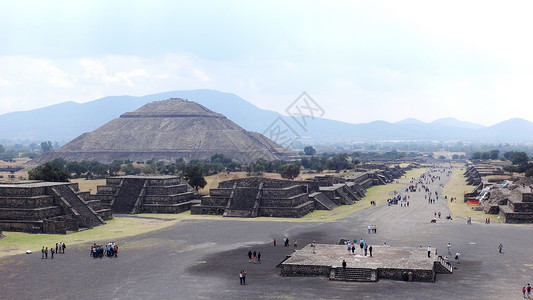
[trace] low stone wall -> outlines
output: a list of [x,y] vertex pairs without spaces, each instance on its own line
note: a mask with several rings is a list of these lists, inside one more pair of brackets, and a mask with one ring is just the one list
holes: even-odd
[[307,214],[314,211],[314,201],[309,201],[299,206],[294,208],[284,207],[260,207],[258,212],[258,216],[277,217],[302,217]]
[[142,207],[142,211],[146,213],[181,213],[190,209],[191,205],[190,201],[185,203],[176,204],[172,205],[152,204],[143,204]]
[[436,274],[434,270],[427,270],[405,269],[392,269],[378,268],[378,279],[400,280],[405,280],[405,276],[411,271],[413,275],[413,281],[430,282],[434,282],[435,280]]
[[44,196],[39,196],[27,198],[0,198],[0,207],[9,208],[34,208],[46,206],[51,206],[54,204],[54,200],[52,196],[46,195],[42,195]]
[[330,276],[331,267],[327,266],[315,265],[317,266],[311,265],[295,265],[285,264],[281,266],[281,276],[299,277],[320,276]]
[[197,205],[193,205],[189,208],[191,209],[191,214],[198,215],[202,214],[213,215],[223,215],[225,210],[225,206],[213,206],[201,205],[203,206]]

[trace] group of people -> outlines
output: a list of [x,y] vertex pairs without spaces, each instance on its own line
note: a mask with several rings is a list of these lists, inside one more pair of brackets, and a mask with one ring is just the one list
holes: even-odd
[[531,292],[532,288],[530,284],[528,283],[526,287],[525,285],[522,289],[523,297],[526,298],[526,292],[527,294],[527,299],[530,299],[531,295]]
[[356,239],[354,239],[353,242],[346,241],[345,243],[347,247],[348,252],[350,252],[351,250],[352,255],[356,255],[355,254],[356,245],[359,245],[359,247],[361,251],[361,256],[368,256],[372,257],[372,246],[370,246],[363,240],[361,240],[358,244]]
[[253,251],[253,253],[250,249],[248,252],[249,263],[260,263],[261,261],[261,252],[256,252],[256,250]]
[[375,225],[368,225],[367,230],[368,228],[368,232],[369,234],[371,233],[375,233],[376,235],[377,231],[377,226]]
[[55,249],[54,247],[50,247],[50,251],[47,247],[43,246],[41,250],[42,255],[42,259],[47,259],[48,257],[48,253],[50,252],[51,256],[51,259],[53,259],[55,254],[60,254],[58,253],[64,254],[65,252],[66,244],[62,242],[60,242],[55,244]]
[[106,245],[97,245],[95,242],[91,247],[90,252],[90,256],[96,259],[97,258],[102,258],[104,255],[111,258],[114,257],[118,257],[118,245],[114,242],[110,242]]

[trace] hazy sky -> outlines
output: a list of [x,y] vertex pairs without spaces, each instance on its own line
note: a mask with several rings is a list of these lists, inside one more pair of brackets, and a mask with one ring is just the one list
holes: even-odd
[[325,117],[355,123],[382,120],[393,122],[412,117],[427,121],[448,117],[490,125],[516,116],[532,121],[533,45],[533,2],[528,1],[261,1],[22,1],[0,1],[0,114],[36,108],[67,101],[84,102],[111,95],[142,95],[173,90],[208,88],[236,94],[260,107],[281,112],[304,90],[325,109]]

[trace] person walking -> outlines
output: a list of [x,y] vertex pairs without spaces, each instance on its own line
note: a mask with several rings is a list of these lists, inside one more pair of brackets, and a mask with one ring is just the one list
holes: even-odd
[[502,252],[503,248],[503,244],[501,243],[499,243],[498,247],[500,255]]
[[44,251],[45,253],[45,259],[47,259],[48,255],[48,249],[46,246]]
[[276,246],[276,239],[273,240],[273,245]]
[[253,262],[252,261],[252,254],[251,250],[248,251],[249,263]]
[[458,264],[461,262],[459,262],[460,254],[458,251],[455,256],[455,259]]
[[528,283],[526,288],[527,292],[527,298],[530,299],[532,288],[530,284]]
[[522,289],[523,296],[524,300],[526,297],[526,289],[525,285]]
[[295,240],[293,244],[294,248],[297,248],[297,241]]
[[66,253],[65,252],[65,250],[66,246],[64,242],[63,242],[61,246],[62,250],[62,254]]
[[368,234],[372,233],[371,232],[371,225],[368,225],[367,230],[368,228]]
[[346,269],[347,264],[345,260],[343,260],[342,263],[342,267],[345,273]]
[[430,244],[427,248],[428,258],[431,258],[431,247]]
[[45,247],[43,246],[41,250],[42,254],[42,259],[44,259],[44,251]]
[[448,251],[448,255],[451,255],[451,244],[452,243],[448,242],[447,247]]
[[60,244],[56,243],[55,248],[55,252],[58,253],[60,252],[58,252],[59,248],[59,245]]
[[370,257],[372,257],[372,246],[368,246],[370,247],[368,248]]
[[242,275],[243,281],[243,285],[246,285],[246,274],[245,270],[242,270],[243,277]]
[[261,252],[258,252],[257,256],[258,262],[259,264],[261,261]]
[[240,283],[242,286],[244,282],[243,272],[242,269],[239,273]]
[[51,255],[51,259],[55,258],[54,257],[54,253],[55,254],[54,248],[52,248],[50,249]]
[[254,249],[253,254],[253,262],[254,264],[257,263],[257,253]]

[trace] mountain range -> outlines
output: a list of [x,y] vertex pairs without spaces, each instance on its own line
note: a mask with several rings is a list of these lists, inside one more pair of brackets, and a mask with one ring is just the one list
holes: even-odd
[[67,102],[32,110],[8,113],[0,116],[0,128],[9,129],[0,131],[0,143],[11,142],[40,142],[45,140],[56,141],[61,145],[86,132],[92,131],[126,112],[133,111],[150,102],[175,98],[181,98],[196,102],[216,112],[223,114],[228,118],[247,130],[261,133],[282,145],[283,141],[278,139],[281,135],[287,140],[300,139],[303,144],[379,141],[453,141],[457,140],[476,142],[533,142],[533,123],[523,119],[515,118],[490,126],[485,126],[452,118],[443,118],[428,123],[412,118],[393,123],[382,121],[355,124],[316,117],[307,118],[286,116],[273,111],[261,109],[234,94],[204,89],[200,90],[170,91],[138,97],[130,96],[118,96],[106,97],[85,103]]

